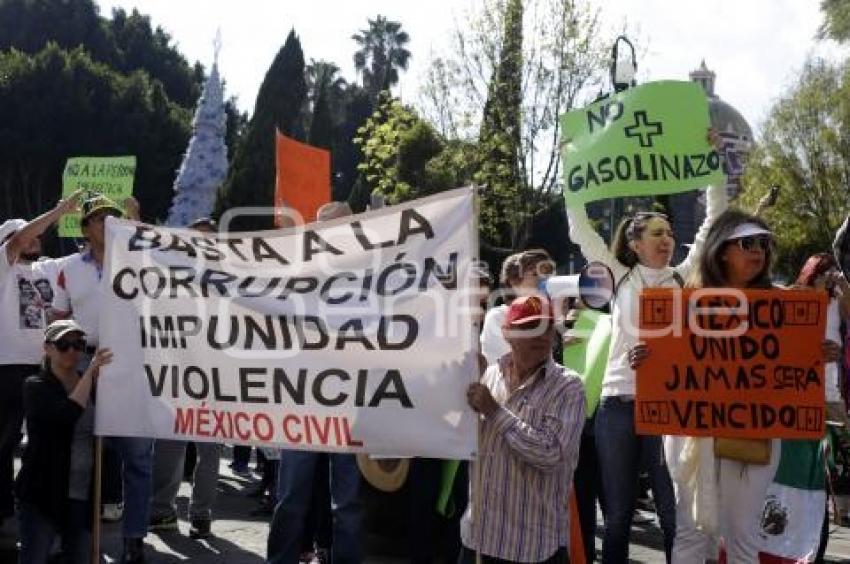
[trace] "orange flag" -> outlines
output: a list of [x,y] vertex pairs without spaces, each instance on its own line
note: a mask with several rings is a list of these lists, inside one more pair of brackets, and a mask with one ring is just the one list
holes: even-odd
[[281,208],[286,207],[296,210],[303,218],[304,223],[315,221],[317,210],[331,199],[330,178],[330,152],[325,150],[301,143],[276,132],[276,162],[277,168],[275,198],[275,224],[280,227],[283,216],[278,212]]

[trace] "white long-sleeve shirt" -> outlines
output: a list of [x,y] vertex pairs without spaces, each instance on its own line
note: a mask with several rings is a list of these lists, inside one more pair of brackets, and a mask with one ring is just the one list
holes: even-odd
[[506,317],[508,305],[501,305],[492,308],[486,312],[480,337],[481,351],[486,359],[489,366],[497,363],[500,358],[510,352],[510,348],[502,333],[502,326]]
[[616,282],[623,280],[619,287],[612,306],[612,333],[608,366],[603,380],[602,397],[615,396],[635,396],[635,371],[629,366],[628,353],[638,343],[639,311],[639,294],[644,287],[680,287],[674,272],[683,280],[688,280],[698,263],[707,234],[713,222],[728,206],[725,186],[709,186],[706,192],[706,217],[696,234],[687,257],[678,266],[655,269],[639,265],[632,269],[618,261],[605,242],[592,226],[583,206],[567,208],[571,241],[579,245],[588,262],[595,261],[603,263],[611,269]]

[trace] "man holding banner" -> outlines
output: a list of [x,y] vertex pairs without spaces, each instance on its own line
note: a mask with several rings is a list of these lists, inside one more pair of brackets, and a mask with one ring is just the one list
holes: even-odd
[[484,418],[480,434],[479,455],[471,469],[472,485],[470,502],[461,524],[461,535],[464,546],[461,562],[475,563],[475,552],[481,553],[483,562],[536,562],[561,563],[566,560],[570,534],[568,502],[585,415],[585,397],[581,383],[575,373],[554,362],[552,355],[555,331],[553,314],[549,300],[539,296],[524,296],[513,301],[507,310],[503,327],[504,336],[512,351],[485,370],[482,362],[482,380],[469,387],[467,394],[469,405]]
[[[119,217],[123,215],[119,205],[104,196],[96,195],[82,203],[81,228],[88,245],[86,250],[68,257],[59,275],[56,294],[53,301],[53,310],[57,318],[73,317],[86,334],[89,347],[86,351],[90,356],[101,343],[102,336],[99,323],[104,302],[104,286],[101,281],[103,275],[106,246],[105,221],[108,216]],[[152,482],[153,440],[149,438],[112,438],[112,444],[123,460],[123,474],[125,507],[122,531],[124,540],[121,562],[128,564],[144,563],[143,540],[147,532]],[[132,219],[138,221],[138,205],[133,197],[124,201]]]
[[[346,216],[272,232],[204,234],[107,218],[107,235],[109,240],[100,323],[101,345],[113,349],[116,359],[99,381],[96,430],[99,435],[239,443],[286,450],[283,462],[297,451],[468,459],[476,455],[475,415],[466,403],[464,391],[477,376],[476,331],[471,317],[478,307],[473,268],[476,250],[473,189],[463,188],[353,217]],[[303,525],[303,516],[284,519],[279,513],[269,540],[269,559],[288,563],[298,556],[297,533],[295,553],[281,551],[277,532],[282,524],[287,535]],[[332,549],[343,552],[336,560],[358,562],[360,536],[355,523],[347,528],[353,539],[335,535]],[[281,471],[281,488],[300,485],[305,472],[293,470]],[[353,497],[357,484],[337,484],[336,493]],[[335,474],[345,480],[359,480],[356,467]],[[348,515],[356,517],[356,500],[349,507]],[[285,475],[290,471],[300,480],[287,482]]]

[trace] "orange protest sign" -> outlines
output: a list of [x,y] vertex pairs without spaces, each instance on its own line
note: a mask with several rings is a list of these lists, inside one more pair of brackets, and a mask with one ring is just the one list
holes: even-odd
[[[297,211],[302,216],[304,224],[315,220],[317,210],[324,204],[330,201],[330,155],[328,151],[298,142],[276,132],[276,162],[277,166],[275,200],[275,210],[287,207]],[[278,212],[275,217],[276,225],[281,226],[282,215]]]
[[825,292],[809,290],[756,290],[716,289],[684,290],[676,289],[644,289],[640,302],[640,340],[647,344],[650,354],[637,371],[635,420],[637,433],[746,438],[820,439],[824,433],[824,375],[822,344],[824,339],[827,298]]

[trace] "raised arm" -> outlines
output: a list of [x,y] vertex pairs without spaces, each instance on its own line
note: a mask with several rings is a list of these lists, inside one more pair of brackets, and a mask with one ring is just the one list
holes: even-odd
[[728,198],[725,185],[710,185],[706,191],[706,217],[695,235],[693,243],[686,258],[676,268],[683,280],[688,280],[692,271],[697,265],[709,230],[714,222],[728,207]]
[[50,226],[58,221],[62,215],[72,212],[77,208],[79,201],[83,194],[83,190],[78,190],[66,199],[61,200],[56,204],[54,208],[42,214],[29,222],[12,236],[9,240],[6,246],[7,259],[10,264],[14,264],[18,259],[22,251],[35,239],[42,235]]
[[617,260],[613,253],[609,249],[604,240],[596,231],[591,224],[583,204],[566,208],[569,226],[569,233],[571,241],[579,246],[583,255],[588,262],[596,261],[604,264],[609,267],[614,275],[615,280],[619,280],[628,273],[628,268]]

